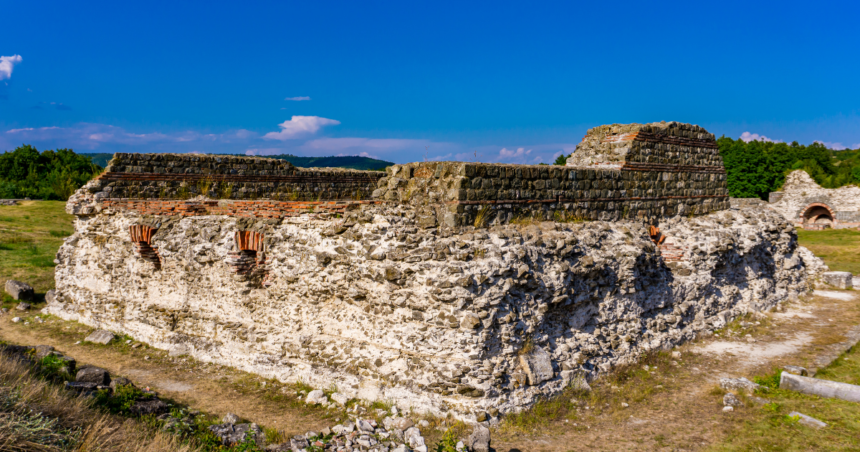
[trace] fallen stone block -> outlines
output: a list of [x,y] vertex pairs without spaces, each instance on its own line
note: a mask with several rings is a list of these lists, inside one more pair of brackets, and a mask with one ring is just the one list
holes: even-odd
[[742,401],[735,395],[731,393],[724,394],[723,400],[724,406],[729,406],[738,407],[743,406]]
[[89,382],[66,382],[64,387],[68,390],[72,390],[78,392],[91,392],[97,390],[99,385],[95,383]]
[[488,428],[480,424],[475,426],[475,428],[469,438],[468,441],[470,449],[475,452],[489,452],[490,448],[490,432]]
[[158,398],[149,398],[151,399],[140,400],[136,401],[130,408],[131,412],[138,415],[161,414],[169,411],[169,405]]
[[795,375],[787,372],[782,372],[780,380],[780,389],[785,389],[803,393],[855,402],[860,402],[860,386],[850,384]]
[[20,303],[16,306],[16,310],[22,311],[26,311],[30,309],[31,307],[31,305],[29,303],[23,302],[21,303]]
[[306,399],[306,403],[311,404],[321,404],[327,402],[327,398],[322,390],[313,390],[307,395]]
[[35,347],[35,356],[36,360],[40,360],[49,355],[56,349],[52,346],[48,345],[40,345]]
[[853,286],[853,275],[849,272],[843,272],[833,271],[831,272],[824,272],[822,275],[822,281],[825,283],[838,289],[851,289]]
[[6,292],[16,300],[27,301],[33,301],[34,295],[34,291],[33,287],[26,283],[14,280],[8,280],[5,285]]
[[345,406],[349,399],[346,395],[339,393],[333,393],[330,397],[332,401],[333,401],[342,406]]
[[761,386],[745,378],[742,377],[734,379],[728,378],[720,378],[720,387],[725,390],[734,391],[742,390],[747,392],[752,393]]
[[809,427],[818,428],[822,428],[827,427],[827,424],[821,421],[804,414],[794,411],[790,413],[789,412],[789,416],[799,418],[798,423]]
[[552,379],[553,375],[553,369],[551,359],[548,353],[538,346],[534,346],[534,348],[528,353],[521,354],[519,358],[522,367],[528,379],[528,385],[537,385],[544,381]]
[[75,377],[75,382],[89,383],[93,383],[106,386],[110,384],[111,380],[108,370],[93,366],[86,366],[79,369]]
[[112,332],[102,329],[98,329],[85,338],[84,340],[90,342],[105,345],[109,344],[114,338],[115,340],[115,336]]
[[789,365],[785,365],[787,366],[783,366],[783,370],[790,373],[797,375],[806,376],[808,376],[808,371],[806,368],[799,366]]

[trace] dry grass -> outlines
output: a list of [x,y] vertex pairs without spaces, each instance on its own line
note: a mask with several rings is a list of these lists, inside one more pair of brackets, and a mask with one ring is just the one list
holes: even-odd
[[193,449],[179,443],[177,438],[169,434],[155,431],[143,423],[112,416],[99,411],[92,406],[93,398],[74,397],[59,386],[52,385],[36,377],[29,366],[15,359],[0,355],[0,451],[73,451],[128,452],[189,451]]

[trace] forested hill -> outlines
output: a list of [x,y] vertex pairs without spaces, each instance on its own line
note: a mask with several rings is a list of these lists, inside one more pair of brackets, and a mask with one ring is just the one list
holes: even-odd
[[90,160],[67,149],[48,150],[40,152],[30,145],[23,145],[12,151],[0,152],[0,198],[20,198],[66,200],[72,193],[102,170],[100,166],[94,165]]
[[727,171],[729,192],[732,197],[748,198],[755,197],[767,200],[769,192],[777,191],[781,188],[788,173],[794,170],[804,170],[820,185],[825,188],[835,188],[850,184],[860,184],[860,150],[833,151],[818,143],[807,145],[755,141],[745,142],[739,139],[735,140],[722,136],[717,142]]
[[[384,170],[385,167],[395,164],[387,161],[357,156],[304,157],[296,156],[288,154],[275,155],[266,156],[264,157],[286,160],[298,167],[331,167],[346,168],[362,170]],[[85,153],[80,155],[90,158],[92,162],[102,167],[105,167],[114,154],[104,153]]]

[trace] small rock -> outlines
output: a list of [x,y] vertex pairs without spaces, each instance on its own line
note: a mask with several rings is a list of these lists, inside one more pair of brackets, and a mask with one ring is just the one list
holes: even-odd
[[20,281],[12,280],[8,280],[5,285],[5,290],[13,299],[23,301],[33,301],[34,293],[34,289],[30,285]]
[[752,393],[761,386],[747,379],[742,377],[742,378],[733,379],[729,378],[720,378],[720,386],[722,389],[732,391],[743,390],[749,393]]
[[90,342],[104,345],[108,344],[116,337],[113,333],[109,331],[101,329],[97,329],[83,340]]
[[743,405],[742,401],[733,393],[726,393],[723,398],[723,402],[725,406],[738,407]]
[[418,424],[421,428],[425,428],[430,426],[428,425],[430,425],[428,421],[423,419],[419,421]]
[[21,303],[20,303],[16,306],[16,310],[22,311],[26,311],[30,309],[31,307],[31,305],[29,303],[23,302]]
[[11,319],[13,323],[17,323],[21,322],[22,319],[19,317],[15,317]]
[[321,404],[327,402],[327,398],[322,390],[317,389],[312,391],[307,395],[306,399],[306,403],[311,404]]
[[66,389],[75,391],[80,392],[88,392],[95,391],[99,385],[95,383],[85,382],[66,382],[65,387]]
[[358,429],[360,432],[373,433],[374,429],[373,427],[368,421],[364,420],[359,420],[356,425]]
[[116,391],[117,387],[124,386],[134,386],[130,380],[126,378],[122,377],[118,377],[111,379],[111,380],[109,385],[112,390]]
[[782,368],[786,371],[786,372],[797,375],[804,376],[808,376],[808,371],[805,367],[791,365],[787,365]]
[[130,407],[131,412],[138,415],[159,414],[169,411],[169,406],[161,400],[156,398],[144,400],[139,400]]
[[346,395],[339,393],[333,393],[330,397],[332,401],[342,406],[345,406],[349,399]]
[[796,416],[799,417],[798,423],[809,427],[816,428],[822,428],[827,427],[827,424],[821,421],[811,417],[795,411],[788,414],[792,417]]
[[36,360],[40,360],[51,354],[55,351],[55,347],[48,345],[39,345],[34,348],[35,352],[35,356]]
[[[255,424],[250,424],[246,423],[240,424],[222,424],[209,426],[209,430],[215,434],[220,440],[223,445],[230,446],[244,442],[249,435],[256,437],[260,432],[259,427]],[[307,447],[307,442],[305,442],[305,447]]]
[[469,438],[468,441],[469,448],[474,452],[490,452],[490,433],[489,429],[480,424],[475,426],[475,428]]
[[629,404],[628,404],[624,402],[622,402],[621,405],[621,407],[625,408],[629,407]]
[[488,420],[488,414],[485,412],[481,412],[476,416],[476,420],[479,422],[484,422]]
[[108,370],[93,366],[86,366],[79,369],[75,377],[75,382],[87,382],[105,386],[110,384],[111,380]]
[[724,412],[731,412],[735,409],[731,406],[724,406],[722,410]]
[[680,359],[681,357],[681,352],[677,351],[673,351],[671,354],[672,358],[676,359]]
[[292,437],[290,441],[291,448],[295,451],[297,451],[308,448],[310,445],[306,438],[300,435]]
[[232,413],[227,413],[222,419],[222,423],[225,424],[238,424],[240,421],[240,419],[236,414]]

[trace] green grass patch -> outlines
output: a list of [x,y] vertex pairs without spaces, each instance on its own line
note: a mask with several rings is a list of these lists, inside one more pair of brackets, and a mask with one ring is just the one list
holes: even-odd
[[860,231],[849,229],[836,229],[834,230],[814,231],[798,230],[798,239],[800,244],[806,247],[825,262],[833,271],[847,271],[853,274],[860,274]]
[[62,244],[65,237],[73,231],[73,216],[65,213],[65,201],[23,201],[17,206],[0,206],[0,280],[14,279],[26,282],[34,287],[37,294],[37,302],[41,299],[40,295],[54,288],[54,261],[57,251]]

